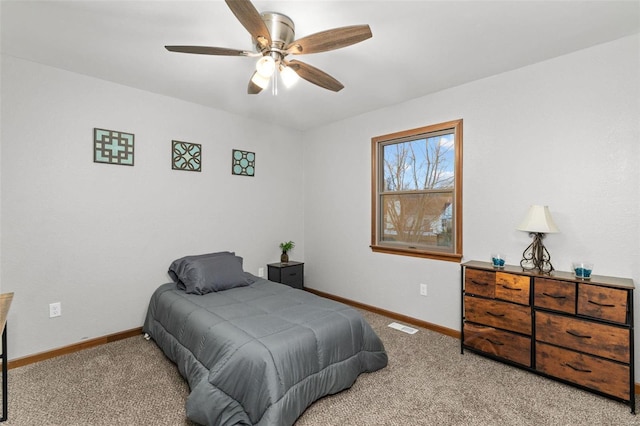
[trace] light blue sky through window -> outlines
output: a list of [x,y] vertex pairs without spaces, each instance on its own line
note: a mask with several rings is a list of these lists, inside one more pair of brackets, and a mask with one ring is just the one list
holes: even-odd
[[453,188],[454,182],[454,167],[455,163],[454,134],[450,133],[416,140],[385,145],[383,149],[385,191],[403,191],[429,189],[442,189]]

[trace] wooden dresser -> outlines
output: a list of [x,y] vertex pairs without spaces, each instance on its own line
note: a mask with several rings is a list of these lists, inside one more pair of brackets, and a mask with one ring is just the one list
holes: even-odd
[[461,265],[462,309],[462,325],[461,352],[468,350],[629,404],[635,415],[634,351],[633,334],[633,280],[595,275],[588,280],[576,279],[571,273],[556,271],[549,275],[525,270],[518,266],[506,266],[502,269],[495,269],[490,262],[471,261]]

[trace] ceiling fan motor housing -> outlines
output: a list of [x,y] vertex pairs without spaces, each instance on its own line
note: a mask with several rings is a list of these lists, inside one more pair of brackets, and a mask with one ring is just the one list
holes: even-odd
[[[264,50],[254,38],[253,42],[257,49],[266,53],[270,53],[276,60],[283,56],[279,51],[283,50],[283,49],[295,40],[295,27],[293,21],[287,16],[283,14],[275,12],[264,12],[260,14],[264,23],[269,31],[273,44]],[[270,50],[275,48],[275,52]]]

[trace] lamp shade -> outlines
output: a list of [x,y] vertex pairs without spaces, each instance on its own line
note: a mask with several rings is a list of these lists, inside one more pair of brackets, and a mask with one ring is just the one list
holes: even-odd
[[268,86],[270,79],[267,77],[262,76],[261,74],[256,71],[253,75],[251,79],[251,82],[258,86],[262,89],[264,89]]
[[299,77],[297,73],[289,67],[283,64],[280,68],[280,74],[284,84],[288,88],[293,86],[299,79]]
[[524,219],[516,229],[522,231],[540,233],[556,233],[560,231],[552,219],[548,206],[536,205],[531,205]]
[[263,77],[268,79],[272,76],[275,70],[276,65],[274,59],[270,56],[263,56],[257,61],[256,66],[256,70],[258,74]]

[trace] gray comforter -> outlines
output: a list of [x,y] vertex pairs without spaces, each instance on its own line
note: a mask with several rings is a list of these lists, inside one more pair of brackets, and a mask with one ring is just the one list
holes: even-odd
[[256,282],[248,286],[202,295],[185,294],[173,283],[161,285],[152,296],[143,329],[150,335],[187,380],[191,390],[186,404],[187,416],[197,423],[209,425],[290,425],[317,399],[350,387],[360,373],[374,371],[387,366],[387,356],[381,341],[357,310],[340,303],[256,277]]

